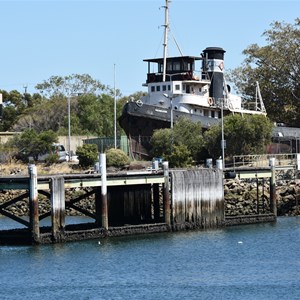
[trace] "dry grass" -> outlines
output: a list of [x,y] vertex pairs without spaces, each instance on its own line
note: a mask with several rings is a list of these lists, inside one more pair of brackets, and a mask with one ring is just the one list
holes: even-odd
[[[35,165],[37,166],[37,171],[38,175],[57,174],[62,174],[81,173],[85,172],[88,170],[83,170],[79,168],[77,164],[71,164],[67,162],[62,162],[64,163],[60,163],[49,165],[43,163],[39,163]],[[12,161],[12,162],[5,164],[0,164],[0,174],[1,176],[12,175],[28,175],[28,164],[26,164],[16,161]]]
[[[48,165],[44,163],[36,163],[37,169],[37,175],[60,174],[88,173],[93,172],[93,168],[87,169],[83,169],[79,167],[77,163],[62,162],[56,164]],[[10,163],[0,164],[0,176],[17,175],[28,175],[28,168],[29,164],[25,164],[21,162],[17,161],[11,161]],[[151,162],[147,161],[132,161],[128,168],[131,170],[137,170],[146,169],[151,166]]]

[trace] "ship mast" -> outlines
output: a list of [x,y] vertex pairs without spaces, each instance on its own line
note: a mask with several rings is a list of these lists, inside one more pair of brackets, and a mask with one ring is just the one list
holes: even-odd
[[168,40],[169,22],[168,11],[168,7],[170,0],[166,0],[166,5],[164,6],[165,10],[165,17],[164,32],[164,36],[163,53],[163,82],[167,81],[166,80],[166,64],[167,56]]

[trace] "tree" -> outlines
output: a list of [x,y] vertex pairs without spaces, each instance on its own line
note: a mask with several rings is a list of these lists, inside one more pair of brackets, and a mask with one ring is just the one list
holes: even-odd
[[19,117],[13,126],[13,131],[22,131],[26,128],[31,128],[38,132],[46,131],[51,130],[57,132],[63,125],[64,119],[67,115],[67,102],[66,98],[60,96],[56,96],[49,100],[44,99],[40,99],[38,103],[34,106],[27,109]]
[[[77,97],[77,104],[72,106],[71,115],[71,120],[72,132],[78,134],[88,134],[108,137],[112,137],[114,133],[114,99],[110,96],[105,94],[97,95],[89,94],[88,94]],[[66,125],[67,119],[65,119],[65,128],[67,128]]]
[[52,76],[47,80],[42,83],[36,85],[36,89],[43,93],[44,96],[50,98],[54,96],[69,96],[73,94],[94,94],[105,91],[110,91],[112,94],[112,90],[108,87],[104,85],[98,80],[93,79],[90,75],[86,74],[73,74],[66,76]]
[[[235,155],[241,155],[260,154],[265,153],[266,146],[270,144],[271,140],[273,124],[271,123],[267,117],[260,115],[245,115],[243,116],[237,114],[231,115],[224,118],[224,137],[226,141],[226,156],[231,157]],[[209,153],[215,159],[222,155],[221,146],[221,123],[210,128],[204,135],[205,143]]]
[[201,124],[192,122],[186,118],[180,118],[175,124],[173,129],[168,129],[168,128],[157,130],[154,133],[151,139],[152,151],[153,156],[163,157],[164,159],[169,161],[170,165],[174,167],[181,167],[191,165],[195,161],[199,161],[203,147],[204,142],[202,135]]
[[[8,92],[0,89],[0,91],[3,97],[3,107],[2,120],[0,126],[0,131],[6,131],[10,130],[15,131],[21,131],[27,128],[31,128],[32,123],[32,119],[28,117],[32,108],[42,103],[42,96],[36,93],[32,95],[28,93],[22,94],[15,90]],[[26,121],[22,120],[24,115],[26,120]],[[47,113],[44,114],[47,115]]]
[[1,132],[2,131],[6,131],[11,130],[11,129],[13,125],[21,114],[23,113],[26,107],[26,103],[25,96],[15,90],[13,90],[9,92],[2,90],[0,90],[1,95],[2,93],[3,101],[3,106],[2,119],[0,127]]
[[[52,130],[57,132],[61,135],[68,135],[68,98],[70,98],[70,114],[71,134],[93,135],[111,137],[114,133],[114,101],[112,89],[103,85],[99,81],[92,79],[88,74],[80,75],[75,74],[63,77],[58,76],[54,76],[42,84],[36,86],[44,96],[37,99],[36,97],[28,98],[28,107],[19,117],[13,126],[13,130],[18,131],[28,128],[32,128],[39,132],[45,130]],[[122,107],[118,100],[117,105],[117,118],[121,113]],[[122,131],[119,125],[117,122],[117,133]],[[116,96],[121,96],[119,90],[116,90]]]
[[180,143],[187,146],[187,148],[190,152],[194,161],[198,161],[201,159],[204,143],[202,132],[202,127],[200,122],[195,123],[186,118],[180,118],[177,122],[174,127],[174,137],[178,143]]
[[16,136],[7,143],[16,149],[16,154],[17,158],[19,158],[24,161],[28,161],[28,158],[31,156],[34,160],[38,160],[38,156],[46,153],[51,152],[53,143],[57,142],[58,138],[57,134],[52,131],[46,131],[39,133],[32,129],[27,129],[21,134]]
[[231,81],[233,81],[240,92],[249,100],[254,97],[254,90],[255,82],[258,81],[260,85],[262,95],[269,118],[273,121],[278,122],[283,122],[290,126],[299,126],[300,122],[300,112],[299,108],[300,98],[300,19],[296,19],[294,24],[289,24],[282,22],[275,22],[271,24],[271,29],[267,30],[263,33],[268,44],[260,48],[256,43],[251,45],[242,52],[246,57],[241,67],[237,68],[231,72]]
[[172,134],[172,130],[168,128],[163,129],[155,130],[152,136],[150,141],[152,148],[151,152],[154,157],[162,157],[166,160],[168,160],[171,155],[172,151],[172,138],[173,140]]

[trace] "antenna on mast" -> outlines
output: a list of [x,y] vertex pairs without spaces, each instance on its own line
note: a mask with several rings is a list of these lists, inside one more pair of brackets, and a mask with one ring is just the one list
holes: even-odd
[[161,81],[165,82],[166,78],[166,60],[167,56],[168,40],[169,22],[168,12],[170,0],[166,0],[166,3],[164,7],[165,9],[165,16],[164,33],[164,38],[163,49],[164,47],[163,56],[163,80]]

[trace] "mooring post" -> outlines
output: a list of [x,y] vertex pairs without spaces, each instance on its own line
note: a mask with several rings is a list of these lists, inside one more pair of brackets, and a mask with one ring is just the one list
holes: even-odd
[[276,216],[277,216],[277,209],[276,184],[276,173],[275,162],[275,158],[270,158],[269,164],[271,168],[270,188],[270,208],[272,213]]
[[107,184],[106,165],[106,155],[103,153],[101,153],[100,155],[100,159],[101,179],[102,184],[101,189],[101,197],[102,217],[102,227],[107,230],[108,228],[108,214],[107,195]]
[[159,199],[160,197],[159,192],[160,192],[159,188],[159,184],[153,184],[153,202],[154,220],[155,222],[159,222],[160,216],[160,206]]
[[171,224],[171,216],[170,209],[171,211],[170,203],[169,184],[169,169],[168,162],[163,162],[164,181],[163,202],[164,200],[164,209],[165,223],[170,226]]
[[270,187],[270,209],[272,213],[276,216],[277,216],[277,205],[276,188],[276,175],[275,162],[271,164],[271,170]]
[[37,169],[35,165],[31,163],[28,167],[29,177],[29,199],[30,221],[30,226],[32,242],[37,243],[39,243],[40,239],[39,217],[38,200],[37,176]]
[[51,184],[50,188],[51,194],[51,210],[52,232],[52,237],[54,242],[60,242],[64,241],[65,221],[65,194],[64,181],[64,177],[60,176],[58,177],[52,177],[51,180]]

